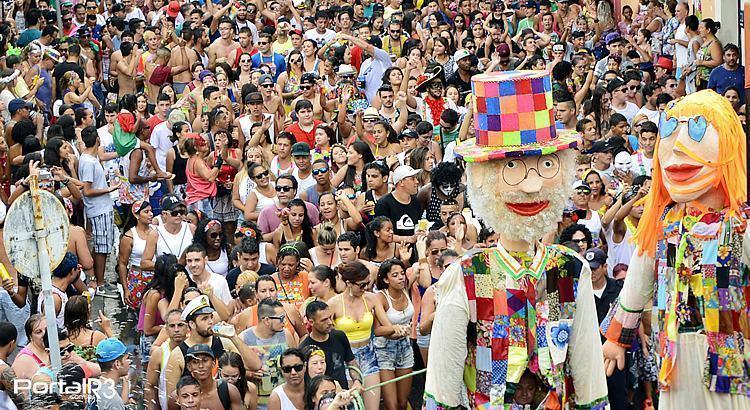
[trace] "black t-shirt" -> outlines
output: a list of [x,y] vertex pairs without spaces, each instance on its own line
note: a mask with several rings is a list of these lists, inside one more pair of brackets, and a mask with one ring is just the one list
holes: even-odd
[[392,193],[389,194],[379,199],[375,207],[375,216],[386,216],[393,222],[395,235],[404,236],[409,236],[414,235],[417,223],[422,215],[422,210],[419,202],[416,196],[411,196],[411,202],[405,205],[395,199]]
[[348,389],[348,383],[346,375],[346,369],[347,363],[355,359],[348,340],[344,332],[334,329],[333,328],[326,342],[321,342],[314,340],[308,335],[305,339],[300,342],[299,348],[302,349],[308,346],[316,346],[325,352],[326,368],[326,374],[339,382],[343,389]]
[[56,84],[57,96],[54,97],[61,100],[63,91],[60,86],[60,81],[65,73],[69,71],[75,71],[78,75],[82,83],[85,78],[85,74],[83,70],[80,65],[65,61],[64,62],[57,64],[54,68],[52,75],[54,77]]
[[[459,91],[460,95],[460,101],[464,101],[466,97],[471,91],[471,82],[465,82],[461,77],[458,70],[457,70],[448,78],[447,83],[449,85],[453,85],[457,87]],[[473,76],[477,72],[472,72],[469,76]]]

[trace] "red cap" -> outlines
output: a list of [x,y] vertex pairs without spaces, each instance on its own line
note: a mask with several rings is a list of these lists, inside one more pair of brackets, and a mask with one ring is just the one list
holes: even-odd
[[655,67],[660,67],[670,71],[673,69],[673,61],[670,59],[666,57],[660,56],[662,57],[659,57],[656,64],[655,63]]
[[174,18],[179,14],[181,10],[179,2],[175,1],[171,1],[168,5],[167,10],[167,15],[170,17]]

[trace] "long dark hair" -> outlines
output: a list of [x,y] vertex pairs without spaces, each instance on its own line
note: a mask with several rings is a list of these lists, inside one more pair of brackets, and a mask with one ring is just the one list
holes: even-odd
[[384,290],[388,288],[388,284],[386,283],[385,279],[390,272],[393,266],[400,266],[405,272],[406,268],[404,263],[399,259],[395,258],[391,258],[384,261],[380,266],[378,272],[376,281],[376,285],[379,290]]
[[60,150],[66,142],[62,137],[55,137],[48,140],[44,149],[44,164],[49,167],[56,166],[60,166],[68,175],[72,175],[72,173],[67,158],[63,158],[60,154]]
[[[362,160],[365,165],[375,160],[375,158],[368,144],[362,141],[358,140],[351,144],[352,148],[363,157]],[[344,180],[344,184],[350,186],[355,187],[355,182],[354,184],[356,170],[354,166],[348,166],[346,174]],[[363,169],[361,177],[363,182],[361,187],[364,187],[366,179],[365,174],[364,167]]]
[[218,364],[220,368],[227,365],[239,369],[239,378],[236,385],[237,389],[239,390],[240,396],[243,402],[248,389],[247,384],[246,370],[241,356],[235,352],[228,351],[220,356]]
[[386,222],[392,224],[392,221],[388,217],[384,216],[378,216],[366,225],[365,235],[366,241],[365,255],[367,259],[371,260],[377,256],[376,248],[377,246],[377,237],[375,236],[375,232],[380,230]]
[[[165,254],[157,257],[155,262],[154,275],[147,286],[146,291],[153,289],[161,293],[167,300],[171,300],[174,295],[174,285],[176,277],[179,272],[185,272],[185,267],[179,264],[176,256],[171,254]],[[188,274],[188,287],[193,287],[197,286]],[[183,295],[177,295],[179,298]]]
[[79,295],[71,296],[64,306],[64,325],[72,337],[76,337],[82,331],[86,329],[91,329],[90,322],[89,324],[90,316],[89,304],[86,297]]
[[312,378],[307,385],[304,398],[305,402],[305,410],[316,410],[318,403],[315,403],[315,398],[317,391],[322,383],[327,381],[335,384],[335,380],[330,376],[323,374],[325,375],[319,375]]
[[310,249],[314,246],[313,231],[313,227],[308,214],[307,208],[304,201],[300,199],[296,198],[288,203],[287,208],[291,209],[291,207],[296,206],[303,208],[304,215],[301,227],[302,231],[301,241]]
[[603,131],[607,128],[608,129],[607,125],[603,121],[603,108],[602,97],[609,92],[603,87],[599,86],[594,89],[592,94],[591,105],[591,112],[594,114],[595,122],[599,128]]

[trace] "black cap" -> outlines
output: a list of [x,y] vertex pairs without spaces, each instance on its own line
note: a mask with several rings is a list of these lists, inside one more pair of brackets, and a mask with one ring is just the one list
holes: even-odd
[[580,30],[576,30],[572,32],[572,38],[584,38],[585,36],[585,32]]
[[300,84],[305,83],[314,84],[316,81],[316,74],[312,73],[307,72],[309,73],[304,73],[300,78],[299,82]]
[[615,150],[615,145],[609,140],[600,140],[593,143],[590,152],[595,153],[600,153],[611,152]]
[[214,359],[215,359],[214,353],[208,345],[204,344],[197,344],[188,348],[185,359],[186,359],[186,363],[193,359],[198,357],[200,355],[207,355]]
[[170,194],[163,197],[161,201],[161,206],[162,210],[169,211],[179,207],[186,207],[185,203],[177,196],[172,194]]
[[414,131],[410,129],[406,129],[399,135],[399,139],[402,139],[406,138],[415,139],[419,137],[417,133]]
[[124,11],[125,9],[124,5],[121,3],[116,3],[112,6],[111,11],[112,13],[121,12],[119,11]]
[[263,103],[263,99],[261,93],[256,91],[257,92],[252,92],[248,94],[245,98],[245,104],[261,104]]
[[614,92],[616,89],[624,85],[624,81],[623,81],[618,78],[616,78],[608,83],[607,87],[607,91],[610,93]]
[[603,265],[607,263],[607,255],[602,249],[598,248],[593,248],[587,250],[584,255],[584,257],[588,262],[591,269],[596,269]]

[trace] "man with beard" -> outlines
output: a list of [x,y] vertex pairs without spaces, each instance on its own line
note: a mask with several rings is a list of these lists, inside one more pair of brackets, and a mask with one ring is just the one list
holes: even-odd
[[254,22],[257,14],[257,6],[252,3],[248,4],[244,2],[239,2],[237,5],[234,24],[236,33],[242,33],[243,29],[249,29],[249,39],[251,44],[258,40],[258,29]]
[[447,80],[447,84],[456,86],[460,93],[460,101],[463,101],[467,95],[471,92],[471,85],[470,80],[473,75],[477,73],[475,70],[477,63],[476,58],[466,49],[455,51],[454,58],[458,68]]
[[[548,74],[504,73],[473,77],[478,120],[476,138],[456,147],[456,153],[467,162],[468,198],[478,216],[499,235],[498,247],[473,250],[448,267],[436,285],[436,292],[440,296],[431,333],[425,390],[426,408],[502,408],[513,403],[513,397],[526,371],[547,394],[543,401],[545,408],[605,408],[608,404],[603,366],[590,358],[600,356],[600,347],[590,269],[585,261],[570,249],[557,245],[545,246],[539,240],[560,220],[570,194],[575,158],[575,148],[581,141],[576,133],[555,130],[552,109],[551,80]],[[516,112],[520,118],[527,117],[530,109],[545,120],[521,126],[482,119],[497,115],[504,98],[532,97],[531,94],[544,95],[546,103],[544,109],[517,107],[502,113]],[[519,131],[528,137],[522,142],[511,137]]]
[[168,312],[166,316],[166,323],[165,327],[168,338],[166,342],[160,346],[155,347],[151,354],[151,359],[148,363],[146,374],[146,384],[144,392],[144,401],[147,403],[159,403],[162,409],[167,409],[166,375],[165,371],[168,363],[168,358],[173,350],[187,338],[187,322],[181,318],[181,312],[178,308]]
[[193,346],[201,344],[208,345],[215,356],[220,357],[226,351],[233,351],[240,354],[248,371],[258,371],[262,365],[257,354],[248,347],[234,332],[232,327],[230,334],[222,334],[218,335],[214,333],[214,310],[210,305],[208,296],[202,295],[189,302],[182,312],[182,319],[187,321],[190,334],[183,342],[178,344],[170,353],[165,371],[166,375],[166,390],[168,395],[174,392],[177,383],[182,376],[190,375],[185,365],[188,349]]
[[430,182],[420,189],[417,196],[422,208],[426,210],[426,219],[431,222],[437,222],[440,218],[440,208],[443,203],[449,201],[454,201],[458,203],[458,210],[463,209],[464,202],[464,198],[460,184],[462,173],[456,164],[452,162],[441,162],[434,167],[430,173]]
[[232,68],[238,70],[240,69],[239,65],[242,54],[246,53],[251,56],[258,53],[258,49],[254,45],[254,35],[252,31],[248,27],[244,27],[239,30],[238,39],[239,43],[239,47],[235,50],[234,57],[232,60]]
[[226,62],[232,63],[231,58],[234,57],[233,52],[239,47],[239,43],[233,40],[234,30],[234,26],[229,18],[224,17],[220,21],[218,25],[220,36],[221,37],[210,45],[207,50],[209,58],[209,68],[214,69],[217,63]]

